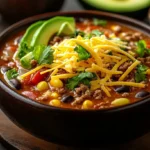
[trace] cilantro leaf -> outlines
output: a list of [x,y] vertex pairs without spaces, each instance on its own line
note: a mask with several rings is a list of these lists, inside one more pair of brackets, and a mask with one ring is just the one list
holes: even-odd
[[54,58],[53,57],[53,52],[54,52],[49,45],[48,47],[44,47],[44,49],[41,54],[39,59],[38,62],[40,65],[43,64],[51,64],[52,63]]
[[75,37],[79,35],[83,37],[85,36],[85,33],[83,31],[77,30],[75,32]]
[[108,23],[107,22],[106,20],[103,20],[95,18],[93,20],[93,24],[97,26],[97,25],[104,26]]
[[6,75],[9,80],[15,78],[19,75],[16,69],[14,68],[15,69],[8,70],[6,73]]
[[32,60],[36,60],[37,61],[39,65],[44,64],[51,64],[53,61],[53,51],[50,47],[50,46],[39,45],[39,46],[34,47],[34,50],[33,51],[28,53],[23,57],[20,59],[21,64],[24,68],[29,69],[33,68],[32,67],[31,62]]
[[100,36],[104,34],[98,30],[92,30],[91,34],[96,36]]
[[141,40],[136,43],[137,47],[137,50],[136,51],[139,56],[142,57],[146,54],[150,54],[150,49],[148,49],[145,41],[143,40]]
[[84,60],[86,60],[92,56],[90,54],[87,50],[86,52],[86,48],[85,50],[82,46],[79,45],[75,47],[74,50],[75,51],[78,53],[79,57],[79,61]]
[[135,81],[138,83],[142,81],[145,81],[146,79],[146,70],[149,68],[147,66],[140,64],[142,65],[138,65],[137,68],[137,70],[135,74]]
[[68,89],[72,90],[80,84],[82,83],[86,85],[90,86],[90,82],[91,80],[96,78],[96,74],[95,73],[87,72],[83,72],[78,75],[72,78],[68,79],[67,84],[66,85]]
[[32,51],[33,51],[33,48],[28,46],[26,42],[21,42],[19,46],[19,50],[17,55],[20,59],[27,54]]

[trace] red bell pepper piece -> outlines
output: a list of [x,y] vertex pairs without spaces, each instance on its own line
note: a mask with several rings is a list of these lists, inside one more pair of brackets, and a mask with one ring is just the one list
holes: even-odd
[[39,71],[37,72],[33,75],[31,79],[31,83],[34,85],[37,85],[39,82],[44,80],[46,76],[47,75],[43,74],[41,76],[40,72],[42,71]]

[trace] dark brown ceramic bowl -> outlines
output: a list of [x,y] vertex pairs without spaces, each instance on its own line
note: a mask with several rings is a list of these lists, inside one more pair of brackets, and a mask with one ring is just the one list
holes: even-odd
[[[108,109],[102,110],[73,110],[69,109],[57,108],[50,106],[44,105],[24,97],[18,94],[0,80],[0,104],[1,108],[10,119],[16,124],[23,129],[32,134],[45,140],[61,144],[72,145],[76,145],[97,146],[103,144],[115,144],[124,142],[135,138],[144,134],[149,131],[150,127],[150,98],[143,99],[143,100],[130,105],[117,108]],[[56,16],[63,16],[86,17],[96,17],[115,21],[139,30],[144,33],[150,36],[150,27],[140,22],[123,16],[117,15],[111,13],[107,13],[94,11],[85,11],[79,12],[49,13],[31,17],[15,24],[3,32],[0,36],[0,45],[11,35],[26,27],[32,23],[38,20],[47,19]]]
[[56,11],[60,9],[64,2],[64,0],[20,0],[0,0],[0,14],[2,15],[3,19],[10,23],[18,21],[27,17],[43,13],[47,12],[51,12]]

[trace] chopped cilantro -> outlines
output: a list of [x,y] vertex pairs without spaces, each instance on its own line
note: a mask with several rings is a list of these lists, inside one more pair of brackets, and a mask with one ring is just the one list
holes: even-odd
[[85,33],[83,31],[77,30],[75,32],[75,37],[79,35],[83,37],[85,36]]
[[138,65],[137,68],[137,70],[135,74],[135,81],[138,83],[142,81],[145,81],[146,79],[146,70],[149,68],[147,66],[140,64],[142,65]]
[[104,34],[98,30],[92,30],[91,34],[96,36],[100,36]]
[[17,55],[20,59],[27,54],[32,51],[33,51],[33,48],[28,46],[26,42],[21,42],[21,44],[19,46],[19,50]]
[[143,40],[141,40],[137,42],[137,50],[136,51],[139,56],[142,57],[146,54],[150,54],[150,49],[147,48],[146,46],[147,46],[145,41]]
[[82,46],[79,45],[75,47],[74,50],[75,51],[78,53],[79,57],[79,61],[84,60],[86,60],[92,56],[90,54],[87,50],[86,52],[86,48],[85,50]]
[[23,57],[20,59],[20,60],[22,67],[26,68],[27,69],[31,69],[32,67],[31,62],[32,60],[36,60],[38,64],[51,64],[53,61],[53,50],[49,47],[51,46],[46,46],[40,45],[33,48],[35,49],[33,51],[28,53]]
[[82,83],[83,84],[90,86],[90,82],[92,79],[96,79],[96,74],[95,73],[87,72],[83,72],[78,75],[72,78],[68,79],[67,84],[66,85],[68,89],[72,90],[80,84]]
[[50,46],[39,46],[35,47],[35,48],[33,52],[33,55],[34,59],[38,61],[38,64],[41,64],[39,65],[44,64],[51,64],[53,61],[53,52],[54,52],[51,48]]
[[103,20],[95,18],[93,20],[93,24],[99,26],[97,25],[104,26],[108,23],[107,22],[106,20]]
[[17,77],[18,75],[18,73],[16,69],[14,68],[15,69],[8,70],[6,73],[6,75],[9,80]]

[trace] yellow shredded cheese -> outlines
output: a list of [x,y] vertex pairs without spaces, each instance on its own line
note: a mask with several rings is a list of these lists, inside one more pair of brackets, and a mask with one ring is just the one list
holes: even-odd
[[106,94],[108,97],[111,97],[109,90],[103,85],[102,84],[101,88]]
[[44,67],[50,68],[51,66],[48,64],[43,64],[45,65],[38,66],[35,68],[24,74],[18,77],[20,79],[22,79],[29,75],[33,74],[34,73]]
[[119,82],[120,81],[124,80],[127,75],[139,64],[141,64],[139,63],[141,62],[136,60],[124,73],[125,74],[121,74],[123,75],[119,78]]
[[109,70],[107,69],[94,64],[92,64],[92,68],[87,68],[86,71],[89,72],[95,72],[99,71],[103,72],[107,74],[122,74],[122,71],[115,71]]
[[[99,37],[93,37],[89,39],[84,39],[83,37],[79,36],[75,38],[68,39],[64,39],[62,42],[54,44],[52,48],[54,51],[53,55],[54,59],[52,64],[47,64],[41,65],[20,76],[19,75],[20,79],[22,79],[27,76],[34,73],[39,70],[43,68],[47,68],[39,73],[44,74],[50,72],[51,72],[51,76],[52,78],[65,79],[71,78],[77,75],[82,71],[91,72],[95,73],[97,77],[97,80],[90,81],[91,85],[91,90],[101,89],[108,97],[111,97],[110,90],[111,92],[111,86],[115,86],[122,85],[144,88],[145,84],[141,83],[129,82],[124,81],[128,74],[133,71],[133,69],[141,62],[135,59],[134,57],[135,53],[131,51],[127,52],[122,50],[121,47],[123,48],[127,48],[126,42],[118,41],[113,34],[112,37],[114,36],[114,39],[107,39],[105,35],[103,35]],[[82,46],[86,51],[90,53],[91,57],[85,60],[79,61],[79,54],[73,49],[78,45]],[[123,73],[123,72],[118,70],[119,67],[124,63],[129,60],[133,61],[133,62],[129,68]],[[119,81],[113,81],[112,82],[111,77],[116,74],[120,75]],[[64,70],[66,72],[62,74],[61,74],[60,69]],[[146,73],[150,75],[150,69],[148,69]],[[109,52],[113,53],[111,54],[113,55],[109,55]]]
[[145,87],[145,84],[141,83],[129,82],[121,81],[118,81],[114,82],[108,82],[104,83],[104,85],[109,86],[114,86],[123,85],[136,87],[143,88]]
[[64,79],[71,78],[77,75],[78,74],[62,74],[54,76],[60,79]]

